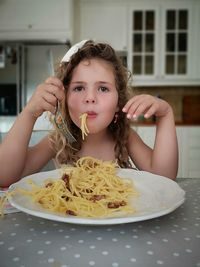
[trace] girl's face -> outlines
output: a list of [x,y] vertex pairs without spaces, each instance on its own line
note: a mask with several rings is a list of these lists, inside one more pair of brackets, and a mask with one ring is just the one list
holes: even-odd
[[70,116],[73,122],[80,128],[80,115],[84,113],[88,113],[87,120],[87,126],[89,130],[90,134],[98,133],[106,129],[113,119],[115,114],[118,110],[118,93],[116,89],[115,83],[115,79],[113,70],[112,66],[102,59],[93,59],[89,60],[85,60],[80,62],[78,66],[74,69],[71,81],[69,85],[67,96],[67,103],[69,111]]

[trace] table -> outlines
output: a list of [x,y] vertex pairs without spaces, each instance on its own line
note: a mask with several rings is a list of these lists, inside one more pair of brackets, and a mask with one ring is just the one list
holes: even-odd
[[88,267],[92,266],[97,267],[147,267],[165,266],[180,267],[195,267],[200,266],[200,179],[193,179],[177,179],[178,184],[186,191],[186,200],[183,205],[170,214],[157,218],[145,221],[126,224],[106,226],[96,226],[76,225],[56,222],[35,217],[21,212],[9,214],[0,220],[0,267],[83,267]]

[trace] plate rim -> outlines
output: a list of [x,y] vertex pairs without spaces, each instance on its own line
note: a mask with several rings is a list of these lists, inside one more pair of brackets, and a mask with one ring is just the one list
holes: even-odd
[[[160,217],[169,214],[175,210],[184,203],[185,199],[185,191],[174,181],[166,177],[158,175],[143,171],[138,171],[131,169],[120,169],[120,171],[129,171],[127,172],[133,171],[136,173],[140,173],[140,175],[151,175],[164,178],[168,180],[169,182],[176,183],[179,189],[182,190],[182,198],[173,205],[173,206],[161,209],[160,211],[145,214],[137,215],[135,214],[127,216],[122,217],[100,218],[88,218],[69,216],[64,217],[64,216],[46,211],[43,212],[39,210],[37,211],[33,209],[29,209],[18,204],[14,199],[12,195],[8,195],[8,200],[11,205],[21,211],[30,215],[49,220],[74,224],[87,225],[111,225],[129,223],[144,221]],[[60,169],[56,169],[50,171],[40,172],[26,176],[17,182],[13,184],[9,187],[9,191],[11,191],[17,186],[24,182],[26,180],[41,174],[45,176],[57,175],[59,174]],[[55,179],[60,177],[49,177],[49,178]],[[41,179],[49,179],[47,177]],[[134,177],[133,180],[134,182]]]

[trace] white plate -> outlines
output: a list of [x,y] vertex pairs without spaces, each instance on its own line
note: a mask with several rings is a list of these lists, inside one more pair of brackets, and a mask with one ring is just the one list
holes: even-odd
[[[16,208],[26,213],[39,217],[56,221],[78,224],[103,225],[120,224],[141,221],[158,217],[169,213],[173,211],[183,203],[185,199],[185,192],[181,189],[177,183],[165,177],[156,175],[146,172],[129,169],[122,169],[118,172],[120,177],[129,178],[133,179],[136,188],[139,192],[140,196],[133,199],[133,205],[137,212],[131,215],[123,217],[108,218],[98,219],[84,218],[76,216],[66,216],[49,212],[39,207],[31,201],[29,197],[23,195],[17,194],[9,197],[9,203]],[[27,179],[31,179],[39,185],[42,185],[44,180],[48,178],[61,178],[60,170],[54,170],[52,171],[37,173],[26,177],[9,187],[10,191],[18,187],[27,189],[30,187],[26,182]]]

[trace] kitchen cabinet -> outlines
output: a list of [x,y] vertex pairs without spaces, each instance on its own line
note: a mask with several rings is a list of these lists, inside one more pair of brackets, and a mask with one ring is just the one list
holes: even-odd
[[73,19],[73,0],[41,0],[17,0],[6,0],[4,1],[0,1],[0,40],[47,40],[64,41],[72,39],[73,29],[72,19]]
[[200,178],[200,142],[199,144],[200,136],[200,127],[196,126],[197,127],[193,126],[194,127],[177,127],[177,133],[179,142],[179,146],[180,152],[179,150],[180,160],[180,169],[179,174],[180,172],[180,177],[189,178]]
[[200,80],[199,76],[200,72],[200,66],[195,57],[199,57],[197,44],[199,43],[200,37],[199,22],[200,2],[193,0],[188,1],[184,0],[170,1],[144,1],[130,5],[129,22],[129,48],[128,46],[129,56],[128,61],[131,70],[134,76],[134,83],[137,85],[188,85],[200,84]]
[[80,39],[90,38],[105,41],[111,44],[116,50],[127,50],[128,57],[127,58],[129,70],[133,73],[133,86],[168,86],[172,85],[177,86],[200,85],[200,57],[198,44],[200,43],[200,1],[196,0],[167,0],[163,1],[159,0],[120,0],[116,1],[110,0],[80,0]]
[[[199,144],[200,136],[200,127],[198,126],[176,126],[179,149],[179,168],[177,177],[180,178],[200,178],[200,142]],[[137,127],[133,127],[141,137],[146,144],[153,148],[156,130],[156,126],[135,126]]]

